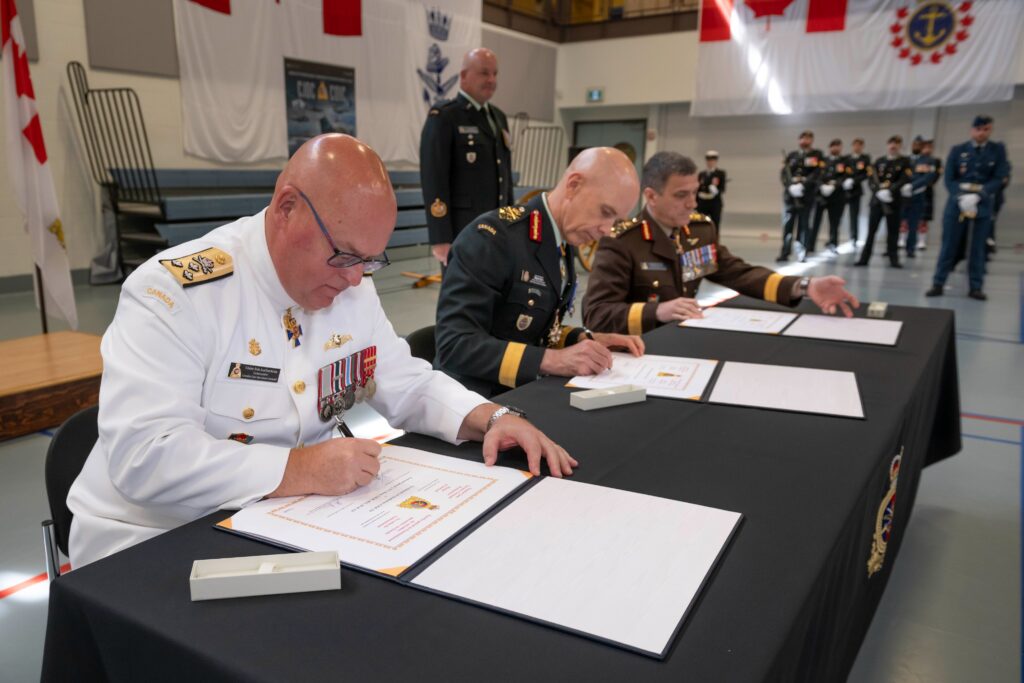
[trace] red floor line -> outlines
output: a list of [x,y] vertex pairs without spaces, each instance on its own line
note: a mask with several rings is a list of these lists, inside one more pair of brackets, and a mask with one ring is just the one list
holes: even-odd
[[1024,426],[1024,420],[1003,417],[969,413],[961,413],[961,416],[964,418],[990,422],[1014,425],[1020,426]]
[[[47,573],[44,572],[4,589],[0,590],[0,599],[6,598],[20,591],[47,580]],[[64,564],[60,570],[63,573],[70,570],[70,564]]]

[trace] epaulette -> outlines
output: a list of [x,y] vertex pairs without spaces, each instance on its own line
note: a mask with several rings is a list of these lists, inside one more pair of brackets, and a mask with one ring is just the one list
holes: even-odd
[[711,218],[704,214],[698,212],[694,212],[690,214],[689,221],[690,224],[704,222],[711,222]]
[[526,212],[525,207],[519,206],[506,206],[498,209],[498,215],[499,219],[509,224],[516,222],[522,219]]
[[617,222],[612,227],[611,235],[614,239],[620,237],[634,228],[638,227],[641,223],[639,216],[632,219],[624,219]]
[[159,261],[174,277],[183,288],[214,281],[229,276],[233,273],[233,263],[231,255],[218,248],[212,247],[196,253],[172,259],[163,259]]
[[453,99],[451,100],[442,100],[437,102],[432,105],[428,113],[429,116],[434,116],[440,114],[442,110],[447,108],[457,101]]

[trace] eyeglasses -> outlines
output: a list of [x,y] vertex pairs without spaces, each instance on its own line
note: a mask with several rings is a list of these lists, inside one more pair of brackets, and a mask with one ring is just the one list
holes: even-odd
[[339,250],[317,212],[310,199],[300,190],[296,188],[299,194],[309,207],[319,227],[334,253],[327,260],[328,265],[339,269],[350,268],[362,264],[364,273],[373,273],[389,265],[390,261],[385,252],[373,257],[365,259],[356,254]]

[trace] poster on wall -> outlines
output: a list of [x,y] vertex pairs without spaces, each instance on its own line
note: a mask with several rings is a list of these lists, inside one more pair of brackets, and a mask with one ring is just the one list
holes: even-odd
[[320,134],[334,132],[356,136],[355,86],[355,70],[349,67],[284,58],[288,150],[289,158],[307,140]]

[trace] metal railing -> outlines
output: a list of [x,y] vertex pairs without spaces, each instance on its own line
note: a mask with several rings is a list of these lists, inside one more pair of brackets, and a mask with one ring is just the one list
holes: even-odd
[[161,206],[161,196],[139,99],[134,90],[125,88],[90,89],[84,66],[76,60],[67,64],[67,73],[75,109],[93,178],[102,187],[111,190],[115,204],[129,202]]
[[549,124],[533,124],[524,126],[514,139],[513,160],[513,170],[519,173],[519,186],[552,188],[556,185],[565,167],[567,150],[564,131],[560,126]]

